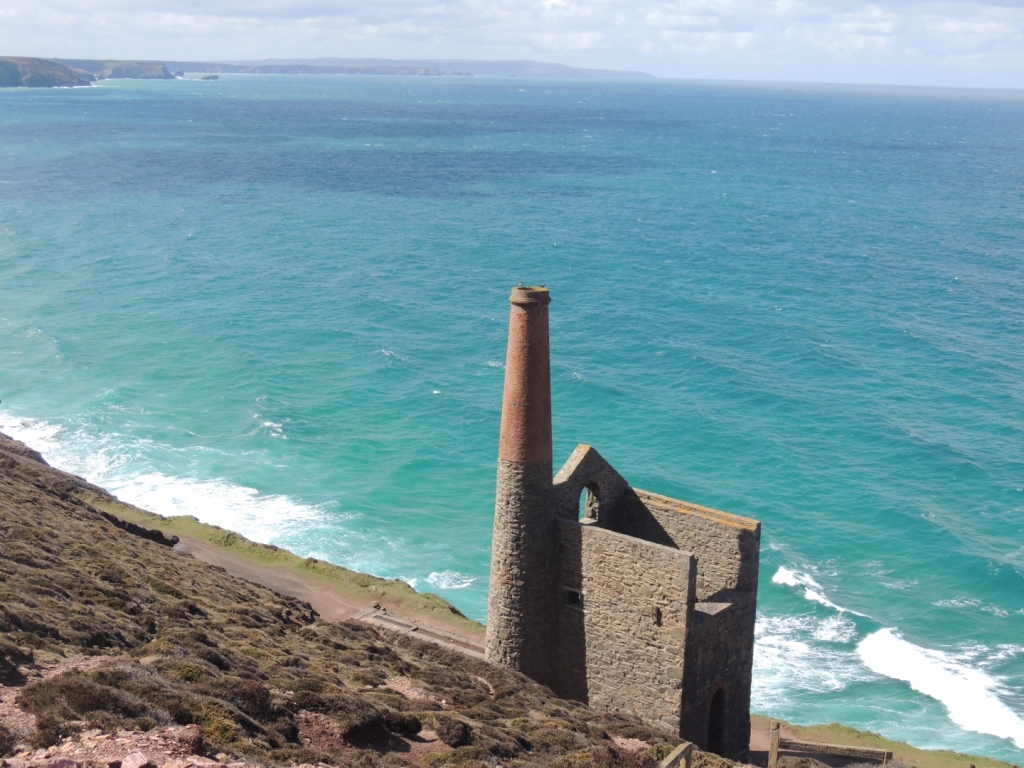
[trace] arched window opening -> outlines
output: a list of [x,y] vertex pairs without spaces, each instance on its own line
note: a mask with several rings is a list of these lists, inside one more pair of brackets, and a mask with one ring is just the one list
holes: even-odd
[[584,520],[597,521],[599,518],[599,504],[598,489],[595,483],[589,483],[581,492],[579,503],[579,519]]
[[720,688],[713,696],[710,704],[708,734],[708,751],[720,755],[724,751],[726,695],[724,688]]

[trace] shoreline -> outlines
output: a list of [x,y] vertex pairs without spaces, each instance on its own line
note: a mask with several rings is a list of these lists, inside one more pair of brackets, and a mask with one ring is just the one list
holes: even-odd
[[[367,620],[364,615],[376,606],[422,627],[432,643],[443,637],[465,647],[482,649],[485,626],[466,617],[439,595],[418,592],[403,581],[384,579],[311,558],[303,558],[274,545],[258,544],[224,528],[199,522],[194,516],[164,517],[121,501],[100,487],[74,475],[49,466],[42,455],[0,431],[0,450],[34,459],[62,479],[62,492],[122,521],[178,538],[174,549],[223,570],[230,575],[309,603],[324,621]],[[780,722],[785,737],[820,743],[885,748],[909,765],[927,768],[1020,768],[1002,760],[944,750],[926,750],[836,723],[802,726],[751,713],[750,762],[755,765],[767,765],[767,731],[772,720]],[[813,757],[828,766],[844,764],[815,753]],[[780,756],[799,760],[813,755],[780,752]]]

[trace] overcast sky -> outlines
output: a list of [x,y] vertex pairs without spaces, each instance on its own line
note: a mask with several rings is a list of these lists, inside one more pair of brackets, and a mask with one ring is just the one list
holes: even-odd
[[534,59],[587,67],[643,70],[663,77],[1024,88],[1024,0],[997,2],[934,2],[917,0],[575,0],[0,0],[0,54],[57,57],[184,59],[219,60],[330,56],[402,58]]

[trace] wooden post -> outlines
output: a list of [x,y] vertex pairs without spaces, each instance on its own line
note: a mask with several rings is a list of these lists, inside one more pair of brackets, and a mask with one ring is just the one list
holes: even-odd
[[778,756],[780,736],[780,725],[776,720],[771,722],[769,733],[768,768],[777,768],[778,764]]
[[667,757],[660,762],[659,768],[691,768],[691,758],[693,746],[691,743],[683,742],[676,747]]

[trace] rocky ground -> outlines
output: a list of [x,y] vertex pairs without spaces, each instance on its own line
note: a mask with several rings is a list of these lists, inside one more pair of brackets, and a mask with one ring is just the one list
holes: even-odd
[[[175,540],[123,522],[81,500],[83,481],[52,469],[25,446],[0,436],[0,752],[9,766],[158,768],[326,765],[378,768],[456,766],[478,767],[653,768],[679,741],[630,717],[595,711],[559,698],[519,674],[410,638],[352,621],[326,622],[308,604],[235,577],[171,547]],[[718,768],[706,754],[697,768]]]

